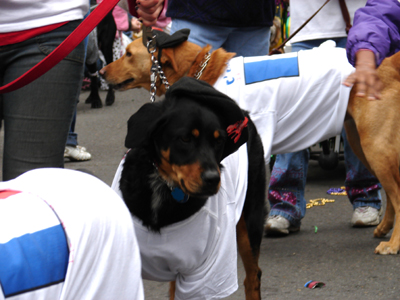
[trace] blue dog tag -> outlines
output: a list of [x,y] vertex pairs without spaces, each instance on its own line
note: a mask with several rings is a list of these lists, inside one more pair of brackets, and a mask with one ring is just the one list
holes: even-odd
[[180,203],[184,203],[188,201],[189,197],[189,196],[184,193],[180,188],[174,188],[171,192],[171,194],[176,201]]

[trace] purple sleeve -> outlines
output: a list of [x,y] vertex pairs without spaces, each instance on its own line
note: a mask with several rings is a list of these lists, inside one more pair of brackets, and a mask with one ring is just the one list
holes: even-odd
[[384,58],[392,55],[400,50],[400,2],[397,0],[368,0],[365,7],[358,9],[355,14],[354,20],[354,24],[349,33],[347,43],[347,55],[350,63],[354,66],[355,62],[355,55],[358,50],[363,49],[367,49],[375,52],[377,66],[381,63]]

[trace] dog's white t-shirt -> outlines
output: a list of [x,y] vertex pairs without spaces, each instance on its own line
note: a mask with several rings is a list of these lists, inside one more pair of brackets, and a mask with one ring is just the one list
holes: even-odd
[[[246,144],[240,147],[238,151],[227,157],[222,161],[221,188],[217,194],[209,198],[204,207],[194,215],[187,219],[175,224],[163,228],[160,233],[154,233],[143,226],[140,220],[134,218],[135,230],[139,244],[142,261],[142,275],[144,279],[159,281],[176,281],[176,289],[175,300],[205,300],[225,298],[238,289],[237,276],[236,225],[241,215],[247,189],[248,167],[247,148]],[[119,183],[124,161],[124,159],[119,166],[112,185],[113,189],[120,193]]]
[[[0,183],[0,299],[26,300],[31,299],[63,299],[67,300],[90,299],[108,300],[113,299],[144,299],[142,281],[140,274],[141,267],[139,250],[130,214],[122,200],[111,188],[97,178],[81,172],[63,169],[50,169],[46,168],[30,171],[13,180]],[[17,191],[17,193],[3,196],[5,190]]]
[[349,96],[350,88],[341,85],[345,78],[352,73],[354,69],[348,62],[345,49],[332,47],[328,42],[319,47],[294,53],[255,57],[239,57],[231,59],[225,72],[218,80],[214,86],[218,90],[235,100],[241,108],[248,111],[262,139],[263,143],[266,161],[268,162],[271,154],[275,154],[293,152],[305,149],[316,143],[335,136],[340,133],[342,129]]

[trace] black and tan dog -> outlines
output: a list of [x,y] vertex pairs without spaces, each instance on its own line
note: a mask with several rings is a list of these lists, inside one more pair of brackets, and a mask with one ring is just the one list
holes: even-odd
[[160,281],[171,281],[170,298],[189,299],[197,297],[204,299],[216,299],[226,297],[237,289],[236,255],[237,247],[245,267],[246,273],[245,285],[246,299],[260,299],[260,284],[261,272],[258,263],[265,213],[264,206],[266,181],[263,149],[259,135],[248,115],[239,108],[235,102],[206,83],[189,78],[184,78],[171,86],[164,101],[145,104],[129,119],[126,146],[129,150],[119,168],[112,186],[121,195],[135,219],[135,229],[140,247],[142,262],[142,274],[145,279]]

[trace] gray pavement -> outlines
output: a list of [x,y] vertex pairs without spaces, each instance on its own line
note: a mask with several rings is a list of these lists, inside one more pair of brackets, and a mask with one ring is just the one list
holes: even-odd
[[[350,224],[352,207],[345,196],[332,196],[325,194],[329,188],[342,186],[345,178],[344,165],[342,161],[334,171],[323,171],[315,160],[310,162],[305,196],[307,200],[319,198],[335,199],[335,203],[328,203],[324,206],[319,206],[308,209],[299,233],[293,234],[283,238],[264,238],[262,243],[260,265],[263,271],[262,282],[262,299],[400,299],[400,257],[374,255],[374,249],[382,239],[373,238],[373,228],[354,229]],[[89,150],[93,156],[92,161],[76,163],[66,162],[66,168],[74,169],[86,168],[110,185],[116,169],[125,151],[124,144],[127,120],[142,104],[149,101],[149,93],[142,89],[116,93],[116,101],[112,106],[99,109],[91,109],[89,104],[83,104],[89,92],[82,92],[78,110],[76,130],[78,134],[78,142]],[[168,283],[145,282],[145,299],[168,299]],[[244,273],[240,258],[238,262],[239,282],[239,290],[227,299],[231,300],[244,299],[244,291],[243,287]],[[326,283],[325,287],[311,290],[303,286],[308,280],[316,280]],[[105,99],[105,92],[101,92],[102,99]],[[315,225],[318,229],[315,233]]]

